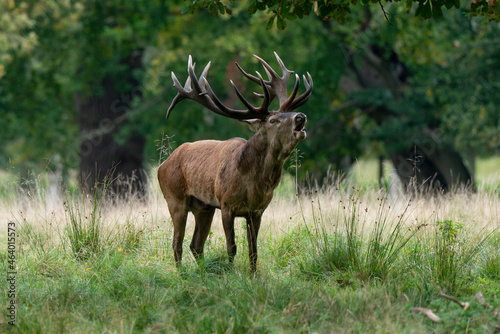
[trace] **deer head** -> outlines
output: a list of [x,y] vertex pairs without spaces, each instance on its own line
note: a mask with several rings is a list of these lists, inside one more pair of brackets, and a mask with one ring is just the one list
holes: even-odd
[[[256,133],[247,141],[240,138],[235,138],[224,141],[200,141],[181,145],[158,169],[158,176],[161,188],[167,202],[174,225],[174,238],[173,245],[176,262],[180,264],[187,212],[193,212],[196,222],[195,231],[191,245],[191,250],[197,259],[202,257],[204,243],[208,234],[215,209],[220,208],[231,262],[236,252],[236,245],[234,239],[234,217],[243,217],[247,219],[247,233],[252,271],[256,269],[257,251],[256,241],[262,214],[272,199],[273,191],[280,181],[283,164],[300,141],[306,138],[305,125],[307,121],[306,115],[292,111],[305,103],[311,95],[313,84],[311,76],[302,76],[307,90],[297,97],[300,82],[299,76],[295,74],[295,83],[291,95],[287,94],[287,83],[293,72],[286,68],[279,56],[274,53],[282,71],[281,77],[262,59],[256,56],[265,69],[268,79],[264,80],[258,71],[255,76],[247,73],[237,63],[236,65],[245,77],[261,86],[263,93],[253,93],[263,99],[261,105],[256,107],[246,100],[231,80],[236,94],[246,109],[235,109],[225,106],[215,94],[207,81],[207,74],[210,67],[210,61],[206,66],[198,79],[195,73],[195,66],[190,55],[188,61],[188,77],[183,87],[172,71],[172,80],[178,92],[167,111],[167,120],[173,108],[183,99],[192,99],[217,114],[242,121]],[[277,96],[279,103],[279,110],[269,110],[270,105]]]

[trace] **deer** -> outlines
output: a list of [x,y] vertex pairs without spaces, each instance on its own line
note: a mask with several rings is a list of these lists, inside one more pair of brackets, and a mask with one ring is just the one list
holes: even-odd
[[[251,273],[257,271],[257,239],[263,213],[272,200],[274,191],[280,181],[284,164],[300,141],[306,138],[305,126],[307,121],[306,115],[300,112],[293,112],[310,98],[313,86],[311,74],[303,75],[305,91],[297,97],[300,81],[299,76],[295,73],[295,83],[290,96],[287,91],[287,82],[294,71],[288,70],[276,52],[274,53],[282,72],[281,77],[260,57],[253,55],[263,66],[269,79],[264,80],[258,70],[255,75],[249,74],[236,63],[237,68],[249,80],[260,85],[263,93],[253,93],[263,100],[257,108],[245,99],[231,79],[230,83],[245,109],[234,109],[223,104],[213,91],[207,80],[207,75],[211,62],[206,65],[198,79],[195,73],[195,65],[190,54],[188,61],[188,77],[183,87],[172,71],[171,76],[177,93],[167,111],[167,121],[173,108],[183,99],[192,99],[216,114],[237,120],[247,125],[255,133],[248,139],[234,138],[223,141],[213,140],[202,140],[183,144],[176,148],[158,168],[157,173],[159,185],[166,201],[173,225],[173,236],[172,247],[177,268],[181,268],[183,242],[188,212],[194,214],[195,226],[190,249],[197,262],[204,258],[204,246],[210,231],[215,210],[220,209],[230,267],[232,268],[237,249],[235,238],[234,221],[236,217],[246,218],[246,229]],[[277,96],[279,104],[278,110],[270,110],[270,104]]]

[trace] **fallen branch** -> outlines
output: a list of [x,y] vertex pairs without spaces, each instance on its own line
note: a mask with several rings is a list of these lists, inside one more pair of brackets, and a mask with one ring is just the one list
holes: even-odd
[[432,321],[436,323],[440,323],[441,321],[441,319],[435,314],[434,314],[432,310],[424,308],[416,307],[412,308],[409,310],[414,313],[422,313]]
[[456,298],[452,296],[447,295],[443,293],[440,293],[440,296],[446,299],[448,299],[456,303],[461,306],[464,310],[467,310],[469,307],[470,306],[468,302],[464,302],[466,303],[460,301]]

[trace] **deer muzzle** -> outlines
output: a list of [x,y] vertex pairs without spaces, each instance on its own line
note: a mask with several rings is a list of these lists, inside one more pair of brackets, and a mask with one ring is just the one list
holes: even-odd
[[304,129],[307,121],[307,119],[306,115],[302,113],[298,113],[294,118],[294,128],[293,132],[294,136],[297,140],[301,140],[305,139],[307,135]]

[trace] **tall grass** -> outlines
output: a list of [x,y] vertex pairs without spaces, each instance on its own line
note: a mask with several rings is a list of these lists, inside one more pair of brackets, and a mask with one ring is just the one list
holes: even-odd
[[[500,209],[500,198],[489,192],[472,194],[459,192],[430,198],[416,197],[388,198],[377,190],[360,189],[341,184],[295,196],[295,185],[281,185],[282,192],[265,213],[259,237],[258,276],[249,274],[245,229],[236,221],[236,231],[239,250],[233,269],[224,268],[225,240],[219,213],[215,217],[212,230],[206,245],[206,261],[199,266],[190,255],[188,247],[195,223],[189,218],[185,241],[185,270],[180,272],[176,269],[171,248],[172,228],[165,202],[152,180],[153,192],[144,200],[110,201],[98,196],[85,197],[68,194],[64,204],[51,208],[41,199],[34,198],[21,204],[11,201],[0,203],[2,213],[19,226],[18,263],[17,332],[84,333],[267,333],[271,332],[412,333],[493,332],[499,323],[495,311],[500,305],[500,241],[498,213]],[[443,321],[437,324],[409,310],[415,306],[432,309]],[[439,296],[443,292],[468,302],[471,306],[466,310]],[[484,306],[473,297],[480,290],[491,309]],[[6,250],[0,250],[0,257],[5,267]]]
[[64,202],[65,208],[68,214],[68,223],[66,227],[66,235],[68,239],[70,247],[74,257],[79,260],[87,260],[93,256],[99,255],[102,250],[105,240],[103,240],[103,230],[102,211],[104,198],[95,192],[90,202],[84,199],[82,204],[78,203]]
[[[400,252],[414,236],[417,230],[406,224],[406,214],[411,202],[402,208],[402,212],[394,217],[386,196],[378,192],[375,208],[371,205],[370,210],[376,210],[375,215],[368,215],[368,207],[364,205],[359,189],[353,187],[352,191],[341,197],[338,201],[336,213],[333,217],[325,217],[321,208],[321,196],[318,191],[313,192],[316,196],[311,201],[314,233],[310,233],[311,242],[316,245],[312,272],[321,273],[327,273],[331,272],[339,274],[347,272],[364,281],[375,280],[385,280],[390,274],[396,263]],[[324,224],[333,225],[329,227]]]

